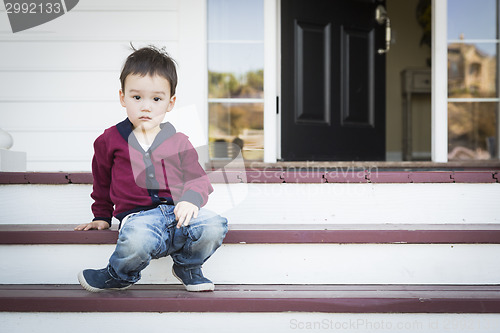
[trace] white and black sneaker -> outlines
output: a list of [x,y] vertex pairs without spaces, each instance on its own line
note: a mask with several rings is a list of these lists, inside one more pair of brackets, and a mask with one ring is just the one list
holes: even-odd
[[81,271],[78,275],[78,279],[83,288],[91,292],[99,292],[107,290],[122,290],[126,289],[132,285],[131,283],[123,281],[118,280],[112,277],[108,270],[108,267],[98,270],[88,269]]
[[178,265],[174,264],[172,268],[172,272],[175,277],[184,285],[187,291],[196,292],[214,291],[214,284],[208,279],[204,277],[202,273],[201,268],[186,269]]

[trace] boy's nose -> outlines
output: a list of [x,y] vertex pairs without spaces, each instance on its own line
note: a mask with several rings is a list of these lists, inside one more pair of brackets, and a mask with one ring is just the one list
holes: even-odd
[[152,109],[151,103],[146,102],[146,104],[145,102],[142,106],[142,110],[145,111],[151,111]]

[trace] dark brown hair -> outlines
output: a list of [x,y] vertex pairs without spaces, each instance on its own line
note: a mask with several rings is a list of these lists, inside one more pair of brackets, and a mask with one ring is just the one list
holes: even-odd
[[154,46],[149,46],[138,49],[136,49],[131,45],[134,52],[128,56],[121,72],[120,78],[122,91],[124,92],[125,84],[125,80],[128,75],[153,76],[158,75],[168,80],[170,85],[170,95],[174,97],[177,83],[177,75],[175,61],[165,51]]

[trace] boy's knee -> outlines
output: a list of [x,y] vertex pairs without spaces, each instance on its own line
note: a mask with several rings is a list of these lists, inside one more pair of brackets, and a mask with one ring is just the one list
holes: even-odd
[[120,234],[117,245],[120,249],[120,252],[125,253],[128,255],[137,255],[141,257],[148,257],[152,255],[157,246],[156,245],[157,241],[151,234],[148,230],[133,228],[122,234]]
[[206,242],[210,242],[221,243],[226,234],[228,229],[227,224],[227,219],[221,216],[217,216],[212,218],[205,223],[201,227],[199,231],[198,229],[199,235],[199,240],[202,240]]

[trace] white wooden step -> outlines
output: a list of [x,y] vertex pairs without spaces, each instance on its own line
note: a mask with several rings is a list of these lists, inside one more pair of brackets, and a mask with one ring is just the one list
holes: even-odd
[[[469,184],[465,183],[349,183],[326,183],[304,184],[284,183],[260,184],[232,184],[214,184],[215,191],[211,196],[207,207],[227,217],[231,224],[377,224],[393,223],[426,224],[453,224],[500,223],[500,211],[497,206],[500,195],[500,183]],[[35,184],[24,185],[0,185],[0,224],[54,224],[83,223],[92,220],[90,208],[92,201],[90,197],[91,185],[83,184],[49,185]]]

